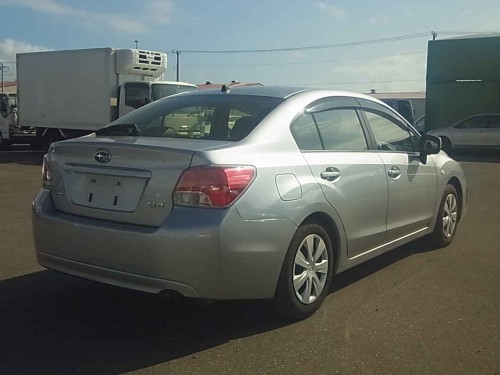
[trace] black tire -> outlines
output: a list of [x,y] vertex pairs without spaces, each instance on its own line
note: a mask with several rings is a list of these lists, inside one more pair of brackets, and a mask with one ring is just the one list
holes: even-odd
[[451,142],[448,138],[444,137],[442,137],[442,150],[444,151],[448,154],[452,154],[453,152],[453,150]]
[[454,186],[450,185],[447,185],[444,191],[439,208],[438,214],[433,232],[429,237],[430,245],[437,248],[447,247],[454,239],[460,216],[460,203],[458,195]]
[[[286,254],[278,282],[274,298],[271,302],[271,309],[277,314],[288,319],[297,320],[305,319],[310,316],[319,308],[329,291],[333,273],[333,267],[335,260],[331,241],[329,236],[325,229],[320,225],[315,223],[307,223],[298,228],[292,239]],[[294,273],[300,272],[302,266],[296,265],[296,257],[300,251],[303,255],[307,250],[307,243],[306,238],[312,239],[313,247],[312,257],[317,254],[313,249],[317,250],[322,241],[325,247],[317,261],[314,261],[314,269],[307,270],[304,266],[301,274],[305,274],[304,280],[301,288],[296,291],[293,280],[294,278]],[[309,302],[305,303],[298,298],[307,298],[307,294],[306,290],[309,286]],[[318,287],[322,284],[321,279],[324,283],[322,289]],[[326,267],[324,263],[327,259]],[[318,271],[321,267],[322,271]],[[325,275],[323,271],[327,271]],[[304,295],[299,291],[303,291]]]
[[11,141],[10,143],[9,141],[4,139],[0,133],[0,150],[3,150],[9,148],[7,147],[11,145]]

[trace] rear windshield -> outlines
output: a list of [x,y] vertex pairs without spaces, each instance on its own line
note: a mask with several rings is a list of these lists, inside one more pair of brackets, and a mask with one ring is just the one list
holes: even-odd
[[194,95],[186,94],[159,100],[137,110],[115,121],[110,125],[125,124],[135,124],[140,132],[138,136],[176,138],[200,138],[204,139],[238,141],[247,136],[266,115],[284,100],[280,98],[256,96],[221,94],[212,94]]

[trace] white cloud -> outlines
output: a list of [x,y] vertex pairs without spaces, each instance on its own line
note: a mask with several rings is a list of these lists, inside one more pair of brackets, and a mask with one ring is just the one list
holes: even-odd
[[297,50],[290,53],[290,59],[293,61],[297,60],[301,60],[307,57],[307,55],[305,52]]
[[65,5],[59,0],[18,0],[10,2],[4,0],[0,0],[0,4],[4,6],[21,7],[55,17],[62,17],[69,18],[83,26],[94,29],[99,29],[103,27],[122,33],[126,33],[136,35],[146,33],[149,29],[150,24],[162,25],[170,22],[176,10],[174,5],[173,0],[148,0],[141,9],[141,11],[131,16],[125,14],[115,13],[103,13],[92,11],[79,7]]
[[[334,82],[340,82],[337,87],[354,91],[366,92],[373,87],[379,92],[404,91],[421,91],[425,89],[426,57],[424,53],[420,54],[397,55],[359,61],[342,64],[337,65],[330,70],[329,76],[326,80]],[[357,84],[354,82],[362,82]]]
[[321,12],[324,12],[328,14],[338,20],[342,20],[347,18],[347,14],[346,11],[339,6],[332,4],[328,2],[316,2],[315,5]]
[[372,25],[379,25],[388,24],[390,20],[390,18],[386,15],[374,15],[369,18],[369,23]]
[[11,39],[4,39],[0,41],[0,62],[2,62],[4,67],[3,70],[3,77],[5,81],[14,80],[16,75],[16,53],[31,52],[36,52],[49,50],[49,48],[43,46],[39,46],[30,44],[23,41],[18,41]]
[[39,46],[30,44],[23,41],[18,41],[11,39],[0,40],[0,61],[5,62],[16,62],[16,53],[29,52],[36,52],[50,50],[50,48],[43,46]]

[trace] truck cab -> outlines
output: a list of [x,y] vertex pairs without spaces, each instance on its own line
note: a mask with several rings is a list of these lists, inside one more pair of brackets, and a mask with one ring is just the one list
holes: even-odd
[[22,127],[18,125],[17,108],[17,93],[6,93],[2,92],[0,95],[0,148],[3,148],[12,144],[29,144],[34,145],[35,143],[36,132],[34,128],[30,127]]
[[34,129],[26,128],[28,129],[22,128],[18,125],[17,118],[17,93],[6,93],[2,92],[0,95],[0,149],[15,143],[33,143],[35,133]]
[[169,96],[184,92],[193,91],[197,91],[197,86],[193,84],[183,82],[167,81],[156,81],[152,82],[148,81],[142,81],[138,82],[126,82],[119,87],[118,102],[118,113],[116,117],[117,118],[122,116],[153,101]]

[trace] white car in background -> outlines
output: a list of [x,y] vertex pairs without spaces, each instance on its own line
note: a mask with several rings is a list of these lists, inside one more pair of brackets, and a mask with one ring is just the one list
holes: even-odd
[[450,152],[454,149],[465,148],[495,148],[500,149],[500,114],[478,114],[466,118],[449,127],[434,129],[428,132],[427,134],[441,137],[442,141],[442,147],[446,152]]

